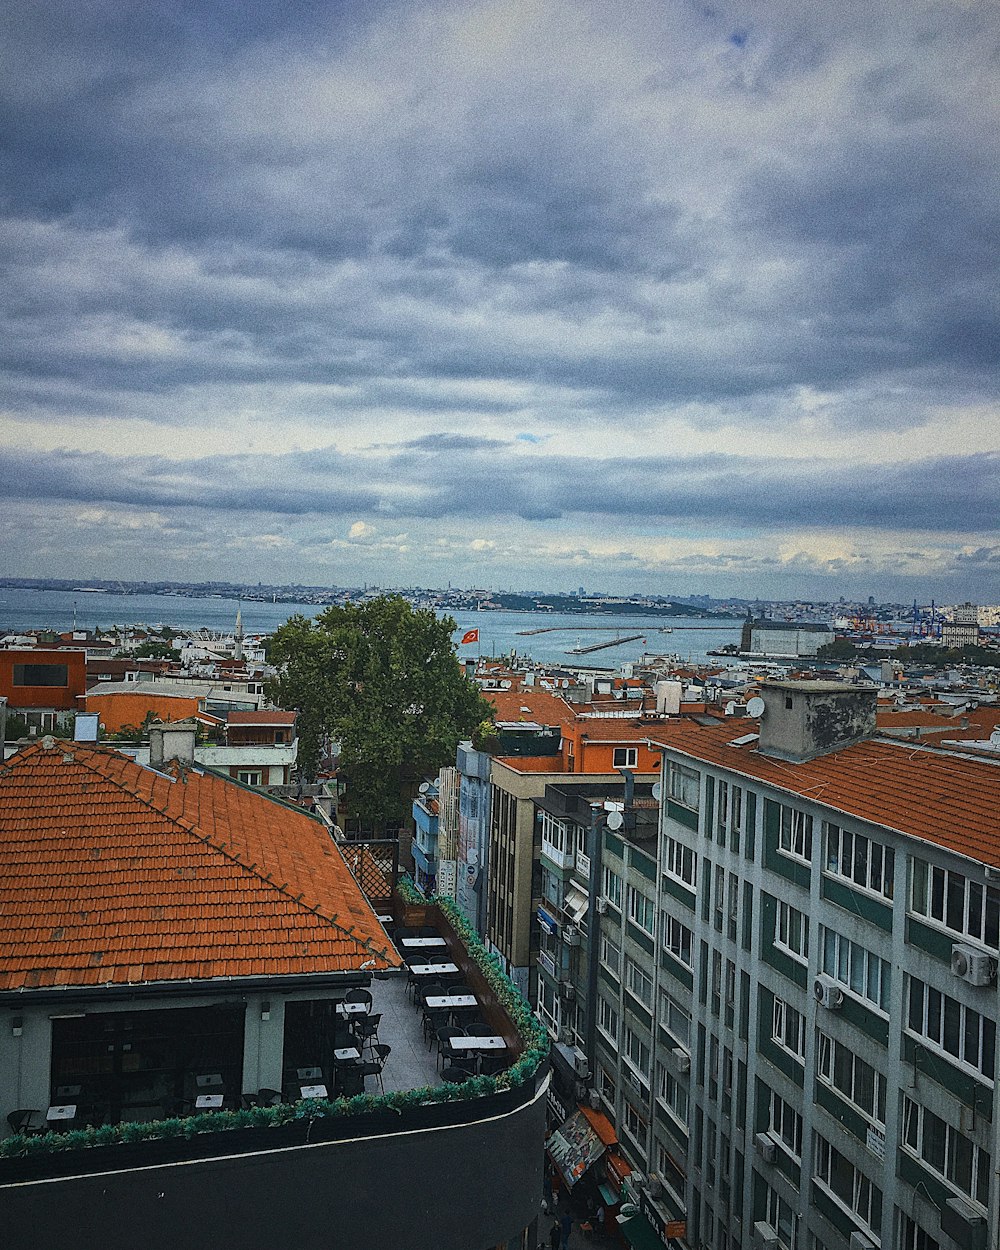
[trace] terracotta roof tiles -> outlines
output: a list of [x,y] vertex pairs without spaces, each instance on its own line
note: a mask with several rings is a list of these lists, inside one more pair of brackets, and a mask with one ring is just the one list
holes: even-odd
[[681,733],[659,730],[649,734],[652,744],[667,746],[704,763],[725,768],[849,815],[938,845],[981,862],[1000,867],[1000,764],[896,740],[872,738],[801,763],[785,762],[760,753],[754,742],[735,747],[733,740],[758,728],[756,721],[732,719],[721,727],[688,727]]
[[208,772],[185,768],[172,776],[161,775],[107,749],[44,740],[15,755],[0,772],[0,989],[232,976],[324,973],[398,964],[398,958],[327,830],[314,819]]

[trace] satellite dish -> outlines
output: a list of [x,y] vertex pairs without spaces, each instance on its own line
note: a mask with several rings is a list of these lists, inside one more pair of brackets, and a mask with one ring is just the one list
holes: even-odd
[[621,829],[624,823],[624,818],[622,813],[616,810],[608,813],[606,820],[608,828],[614,831]]
[[659,801],[662,793],[662,786],[660,782],[657,782],[653,784],[651,793],[654,800]]
[[430,787],[430,783],[425,781],[419,785],[419,794],[425,794],[429,791]]
[[755,696],[749,700],[746,706],[747,714],[751,717],[758,718],[762,716],[765,710],[765,701],[760,696]]

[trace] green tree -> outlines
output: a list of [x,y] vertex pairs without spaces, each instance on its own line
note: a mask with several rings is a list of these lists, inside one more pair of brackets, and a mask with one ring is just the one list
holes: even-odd
[[350,812],[378,828],[403,815],[408,797],[421,777],[453,761],[457,742],[472,735],[493,710],[459,668],[452,639],[455,622],[428,609],[415,609],[399,596],[385,596],[362,603],[329,607],[313,621],[294,615],[272,635],[268,657],[279,673],[266,692],[276,705],[299,712],[300,764],[308,777],[314,774],[326,738],[339,741]]
[[168,641],[157,639],[149,638],[136,648],[134,654],[135,658],[164,659],[177,659],[177,652]]
[[839,638],[821,646],[817,649],[817,658],[823,660],[845,661],[855,658],[858,654],[858,648],[847,639]]

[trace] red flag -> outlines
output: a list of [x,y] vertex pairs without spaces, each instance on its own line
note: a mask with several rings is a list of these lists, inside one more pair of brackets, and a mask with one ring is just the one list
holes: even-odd
[[466,631],[461,639],[461,645],[474,643],[478,643],[479,639],[479,631],[477,627]]

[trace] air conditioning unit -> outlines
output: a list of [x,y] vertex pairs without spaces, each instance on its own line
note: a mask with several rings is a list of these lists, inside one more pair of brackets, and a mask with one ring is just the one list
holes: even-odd
[[766,1221],[756,1221],[753,1226],[752,1246],[754,1250],[778,1250],[778,1239],[775,1231]]
[[994,962],[988,954],[963,944],[953,944],[951,955],[951,970],[954,975],[975,986],[987,986],[994,980],[996,970]]
[[648,1187],[649,1193],[652,1198],[657,1199],[661,1197],[663,1193],[663,1186],[661,1180],[655,1173],[650,1173],[648,1181]]
[[581,935],[578,929],[573,925],[567,925],[563,931],[563,939],[566,945],[572,947],[580,946],[581,941]]
[[875,1250],[874,1243],[866,1236],[857,1230],[851,1232],[849,1243],[850,1250]]
[[575,1000],[576,996],[576,988],[572,981],[561,981],[559,988],[561,997],[566,1001],[571,1002]]
[[819,974],[815,980],[813,990],[816,1001],[822,1006],[827,1009],[833,1010],[837,1009],[842,1005],[844,996],[842,989],[834,979],[825,974]]
[[680,1072],[688,1072],[690,1069],[690,1055],[688,1051],[681,1047],[674,1047],[671,1052],[674,1057],[677,1068]]
[[574,1065],[577,1076],[584,1078],[590,1075],[590,1067],[588,1058],[585,1052],[578,1048],[574,1051]]
[[597,914],[604,915],[608,912],[609,902],[607,898],[602,897],[597,900]]
[[770,1164],[774,1162],[776,1151],[776,1145],[773,1139],[766,1133],[761,1132],[756,1134],[754,1138],[754,1147],[757,1153],[764,1162]]

